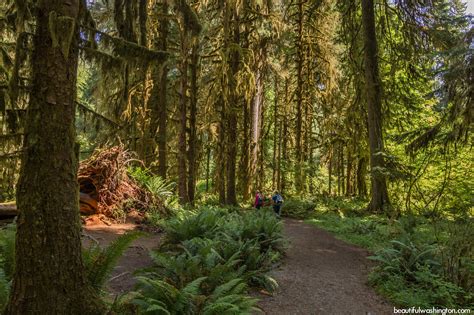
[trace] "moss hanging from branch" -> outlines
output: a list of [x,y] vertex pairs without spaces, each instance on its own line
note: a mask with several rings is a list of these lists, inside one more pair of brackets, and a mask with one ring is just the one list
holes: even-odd
[[175,9],[179,12],[181,13],[182,17],[183,17],[184,27],[186,31],[190,31],[193,36],[198,36],[202,30],[202,26],[197,15],[188,3],[184,0],[176,0],[175,3]]
[[[116,58],[119,58],[125,62],[139,65],[148,64],[161,64],[169,57],[167,52],[151,50],[145,47],[121,38],[118,38],[87,26],[82,27],[96,34],[94,35],[99,37],[99,44],[101,44],[107,49],[111,50]],[[96,57],[100,58],[97,53]]]

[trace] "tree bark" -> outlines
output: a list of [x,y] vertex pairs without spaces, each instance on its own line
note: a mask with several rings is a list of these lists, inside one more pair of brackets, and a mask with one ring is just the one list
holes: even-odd
[[295,188],[298,193],[301,193],[303,188],[303,181],[302,167],[303,159],[302,132],[303,117],[302,119],[303,105],[303,71],[304,63],[303,30],[304,15],[303,8],[303,1],[298,1],[297,23],[297,27],[296,31],[297,35],[296,42],[296,46],[297,50],[296,55],[297,84],[295,94],[296,92],[296,112],[295,159]]
[[371,200],[368,206],[369,212],[385,212],[390,205],[385,177],[377,170],[384,167],[384,157],[380,154],[384,149],[382,127],[382,89],[379,75],[376,30],[375,21],[374,0],[362,0],[362,14],[364,34],[365,54],[365,70],[366,88],[368,121],[369,143],[370,155],[371,179]]
[[274,189],[278,189],[277,185],[278,173],[277,159],[278,155],[277,151],[278,147],[278,99],[277,95],[278,87],[277,77],[275,75],[274,82],[274,91],[273,122],[273,145],[272,168],[272,186]]
[[225,178],[226,170],[225,137],[226,133],[225,126],[226,117],[225,112],[225,106],[224,101],[221,96],[216,104],[220,115],[220,120],[218,124],[218,137],[216,162],[216,166],[214,179],[215,186],[218,191],[220,204],[225,204],[226,200],[226,182]]
[[[289,123],[288,119],[283,119],[283,126],[282,143],[281,164],[283,164],[283,168],[281,168],[280,190],[283,195],[286,191],[287,185],[287,176],[286,172],[288,169],[288,158],[289,136],[288,132],[289,127]],[[288,117],[289,110],[288,109],[290,101],[289,90],[289,80],[287,77],[285,80],[285,98],[284,117]]]
[[[234,205],[237,204],[236,185],[236,172],[238,123],[237,107],[238,101],[237,90],[237,74],[239,70],[240,57],[238,51],[230,51],[228,70],[229,72],[229,103],[227,109],[227,137],[226,142],[227,154],[226,167],[227,165],[226,190],[226,204]],[[237,11],[233,8],[227,7],[226,10],[228,10],[226,14],[230,17],[229,23],[224,23],[231,26],[231,39],[233,44],[238,45],[240,44],[240,20]],[[230,6],[230,4],[226,4],[226,6]]]
[[254,187],[259,188],[260,182],[260,174],[258,173],[259,155],[260,146],[261,138],[261,130],[262,126],[261,119],[262,115],[263,97],[263,83],[262,72],[259,68],[259,62],[257,62],[256,77],[256,89],[255,94],[252,101],[251,116],[251,148],[249,174],[250,182],[253,182]]
[[211,148],[210,145],[207,145],[206,154],[206,178],[205,176],[206,184],[206,193],[209,192],[209,187],[210,169],[211,152]]
[[237,115],[232,107],[228,116],[227,126],[228,130],[227,135],[227,141],[226,145],[227,149],[227,157],[226,161],[227,171],[226,204],[234,205],[237,204],[236,189],[236,171],[237,137]]
[[196,161],[196,148],[197,144],[196,129],[197,103],[198,85],[197,81],[198,77],[199,48],[197,43],[193,45],[191,56],[190,71],[190,110],[189,129],[188,152],[188,198],[190,203],[194,204],[195,194]]
[[332,180],[333,162],[333,154],[334,148],[330,149],[328,167],[328,195],[331,196],[332,194]]
[[363,198],[367,197],[367,188],[365,179],[366,177],[366,171],[367,163],[366,158],[362,157],[363,158],[359,158],[357,167],[356,182],[357,188],[357,192],[358,196]]
[[250,170],[250,129],[250,118],[249,107],[244,99],[242,111],[243,111],[242,129],[242,140],[241,147],[240,170],[240,188],[242,192],[243,200],[248,200],[251,196],[250,189],[251,191],[251,186],[249,174]]
[[[157,142],[158,146],[158,175],[164,179],[167,177],[167,108],[168,74],[168,68],[165,63],[162,68],[161,77],[159,80],[159,96],[158,103],[159,109]],[[163,51],[167,51],[168,47],[167,43],[169,23],[168,19],[164,18],[160,21],[159,32],[160,30],[159,49]],[[168,4],[167,0],[163,0],[162,9],[163,14],[168,14]]]
[[[93,294],[86,280],[81,253],[79,206],[79,195],[77,175],[79,148],[75,141],[75,108],[78,55],[78,36],[77,19],[80,8],[79,0],[60,1],[46,0],[38,2],[36,29],[32,59],[32,70],[33,82],[27,114],[23,156],[17,194],[17,202],[20,213],[17,223],[15,270],[10,297],[5,313],[10,315],[47,314],[103,314],[105,310],[98,297]],[[61,39],[67,38],[67,32],[72,32],[72,42],[69,46],[64,42],[54,45],[51,36],[50,27],[55,33],[63,32]]]
[[188,40],[186,30],[182,30],[181,39],[181,53],[180,70],[181,74],[180,83],[179,116],[179,129],[178,148],[179,152],[178,157],[178,191],[181,203],[183,204],[188,202],[187,175],[187,165],[186,161],[187,151],[187,100],[188,74],[188,61],[187,42]]
[[351,151],[351,150],[348,146],[347,153],[347,159],[346,178],[346,196],[352,196],[354,195],[353,186],[353,174],[352,176],[353,168],[353,161]]

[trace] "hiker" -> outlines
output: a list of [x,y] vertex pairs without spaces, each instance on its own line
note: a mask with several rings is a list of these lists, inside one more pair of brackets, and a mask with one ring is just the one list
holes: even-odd
[[264,202],[264,198],[260,191],[257,190],[255,198],[255,202],[254,205],[256,209],[260,209],[262,207]]
[[273,207],[273,209],[277,216],[280,217],[281,213],[281,207],[283,203],[283,199],[281,195],[280,195],[278,191],[275,191],[272,197]]

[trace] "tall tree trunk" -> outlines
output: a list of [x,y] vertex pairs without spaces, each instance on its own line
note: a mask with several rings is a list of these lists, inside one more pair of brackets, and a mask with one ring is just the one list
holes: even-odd
[[243,198],[244,201],[248,200],[251,195],[250,191],[251,189],[250,176],[249,178],[250,168],[250,129],[250,118],[249,107],[244,99],[243,110],[242,132],[243,136],[241,149],[240,170],[240,182]]
[[[251,116],[249,103],[244,96],[241,101],[242,101],[242,116],[243,116],[241,128],[242,136],[240,161],[239,170],[239,187],[243,197],[243,200],[246,201],[251,198],[251,182],[250,171],[251,137]],[[249,49],[250,44],[249,41],[249,36],[251,32],[249,29],[250,25],[244,24],[243,27],[243,31],[241,40],[243,49]],[[244,17],[245,16],[250,13],[247,10],[247,6],[243,6],[245,7]]]
[[259,153],[261,138],[261,131],[262,126],[261,119],[262,115],[263,95],[263,82],[262,73],[257,61],[256,80],[255,78],[256,88],[255,94],[252,101],[251,118],[251,151],[250,168],[249,177],[253,183],[256,188],[260,188],[260,175],[258,171]]
[[279,138],[278,145],[278,158],[277,156],[278,161],[277,163],[278,169],[277,188],[281,193],[283,193],[282,188],[282,153],[283,147],[282,149],[283,143],[283,138],[282,134],[283,126],[283,122],[281,119],[279,123],[278,140]]
[[227,141],[226,145],[227,149],[227,156],[226,160],[227,166],[226,204],[232,205],[237,204],[236,189],[236,171],[237,137],[237,115],[232,107],[228,116],[227,127],[229,131],[227,134]]
[[366,171],[367,163],[366,158],[362,157],[363,158],[359,158],[357,168],[356,180],[357,188],[357,193],[359,197],[365,198],[367,195],[367,188],[365,179],[366,177]]
[[332,194],[332,180],[333,162],[333,153],[334,149],[332,148],[331,147],[329,155],[328,170],[328,195],[331,196]]
[[[281,180],[280,189],[282,194],[286,193],[287,183],[287,176],[286,172],[288,169],[288,150],[289,134],[288,136],[289,123],[288,119],[283,119],[283,123],[282,148],[282,163],[284,167],[281,173]],[[290,100],[289,91],[289,80],[287,77],[285,80],[285,98],[284,117],[288,117],[288,109]]]
[[[262,103],[260,109],[260,130],[261,135],[260,136],[258,153],[257,166],[256,182],[257,187],[264,187],[266,181],[265,178],[265,163],[266,159],[264,146],[265,140],[268,137],[271,124],[268,124],[267,130],[264,129],[265,125],[265,111],[263,95],[262,94]],[[263,85],[262,89],[263,90]]]
[[296,55],[297,78],[296,94],[296,131],[295,160],[295,188],[298,193],[301,193],[303,188],[302,169],[303,158],[302,135],[302,127],[303,119],[302,115],[303,109],[303,76],[304,58],[303,35],[303,22],[304,17],[303,6],[303,1],[298,1],[297,23],[297,27],[296,31],[297,35],[296,42],[296,46],[297,50]]
[[[226,145],[227,149],[227,171],[226,204],[237,205],[236,184],[237,139],[238,131],[238,123],[237,106],[239,99],[237,93],[237,76],[239,69],[240,57],[238,51],[232,50],[229,57],[229,101],[227,115],[227,128],[228,128]],[[237,11],[233,8],[227,7],[227,15],[231,17],[230,21],[226,24],[231,24],[231,40],[234,45],[240,45],[240,20]]]
[[186,203],[190,200],[188,199],[187,180],[187,165],[186,161],[187,151],[187,99],[188,75],[188,53],[187,42],[188,40],[186,30],[182,30],[181,39],[181,59],[180,70],[181,74],[180,83],[179,116],[179,132],[178,147],[179,151],[178,158],[178,191],[181,203]]
[[[167,108],[168,74],[168,68],[165,62],[162,68],[161,78],[159,80],[159,95],[158,104],[159,108],[158,127],[157,141],[158,147],[158,175],[164,179],[167,177]],[[159,43],[158,45],[160,50],[167,51],[168,47],[167,48],[169,21],[165,18],[160,20],[159,32],[160,31]],[[162,13],[166,15],[168,12],[168,4],[167,0],[163,0],[162,7]]]
[[198,79],[199,45],[199,44],[197,43],[193,45],[191,56],[190,71],[190,109],[189,130],[188,153],[188,195],[189,201],[194,205],[195,193],[196,160],[196,148],[197,144],[196,129],[197,101],[198,87],[197,79]]
[[347,160],[346,179],[346,196],[351,196],[354,194],[353,187],[353,174],[352,176],[353,168],[353,160],[351,152],[351,150],[348,146],[347,153]]
[[225,204],[226,200],[226,170],[225,137],[226,133],[225,126],[226,119],[225,110],[225,105],[224,101],[221,96],[216,104],[219,112],[220,112],[220,120],[218,124],[218,131],[217,154],[216,158],[215,181],[215,186],[218,190],[220,204]]
[[336,167],[337,185],[337,196],[340,196],[341,194],[341,170],[340,151],[341,149],[340,144],[336,147],[335,156]]
[[[98,297],[94,296],[86,279],[81,254],[79,204],[77,174],[79,148],[75,141],[75,108],[78,55],[78,38],[77,19],[80,7],[79,0],[60,1],[46,0],[38,2],[36,28],[32,60],[33,82],[27,114],[23,156],[17,194],[17,203],[20,212],[17,223],[15,270],[10,297],[5,313],[22,315],[35,314],[103,314],[105,310]],[[67,33],[72,32],[72,42],[69,46],[65,43],[54,46],[51,37],[51,31],[56,32],[64,32],[62,39],[67,38]],[[63,25],[55,27],[55,22]]]
[[206,189],[206,193],[209,192],[209,187],[210,169],[211,151],[211,149],[210,145],[207,145],[206,154]]
[[369,212],[384,212],[390,205],[385,177],[377,170],[384,167],[384,158],[380,153],[384,151],[382,128],[382,102],[381,98],[382,90],[379,74],[378,62],[374,4],[374,0],[362,0],[362,13],[364,33],[365,53],[365,70],[368,122],[369,143],[370,153],[371,181],[371,200],[368,206]]
[[278,86],[277,78],[275,75],[274,82],[274,95],[273,118],[273,146],[272,169],[272,186],[274,189],[277,188],[278,171],[277,160],[278,155],[277,151],[278,147],[278,111],[278,92],[277,94]]

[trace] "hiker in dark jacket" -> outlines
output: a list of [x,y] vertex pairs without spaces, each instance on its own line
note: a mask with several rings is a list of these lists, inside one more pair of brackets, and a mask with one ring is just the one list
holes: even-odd
[[272,197],[273,209],[277,216],[280,217],[281,213],[281,207],[283,203],[283,199],[281,195],[280,195],[278,191],[275,191]]

